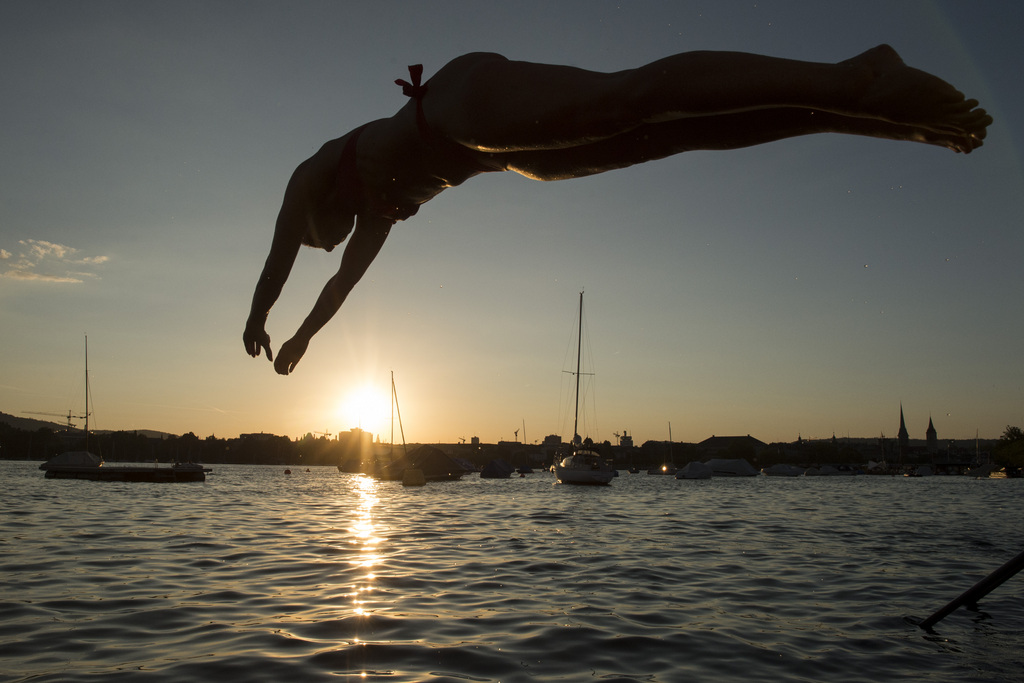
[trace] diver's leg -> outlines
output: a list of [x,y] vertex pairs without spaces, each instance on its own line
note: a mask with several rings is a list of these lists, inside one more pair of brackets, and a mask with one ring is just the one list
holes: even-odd
[[573,67],[510,61],[497,55],[468,55],[453,61],[431,79],[423,104],[429,126],[445,136],[468,147],[491,152],[569,148],[616,136],[645,124],[784,107],[805,108],[908,125],[945,134],[968,135],[981,133],[992,119],[947,82],[906,66],[892,48],[881,46],[838,64],[806,62],[735,52],[692,52],[672,56],[636,69],[612,73],[593,72]]
[[582,177],[696,150],[728,150],[757,145],[793,137],[818,133],[840,133],[903,141],[919,142],[948,148],[958,152],[968,153],[982,144],[983,130],[980,136],[945,134],[905,125],[799,108],[777,108],[705,117],[698,117],[641,126],[633,130],[604,140],[566,149],[521,151],[501,155],[508,169],[537,180],[558,180]]

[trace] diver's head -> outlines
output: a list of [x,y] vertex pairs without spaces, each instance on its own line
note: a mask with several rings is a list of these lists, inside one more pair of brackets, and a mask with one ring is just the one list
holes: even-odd
[[317,157],[332,147],[339,152],[325,154],[331,171],[318,176],[320,201],[315,206],[311,206],[306,222],[306,228],[302,236],[302,244],[330,251],[344,240],[352,230],[355,219],[363,203],[364,188],[356,167],[356,145],[362,126],[325,145]]
[[309,221],[301,239],[301,243],[307,246],[325,249],[328,253],[344,241],[352,230],[355,219],[355,211],[345,211],[341,213],[331,214],[330,218],[323,218],[318,221]]

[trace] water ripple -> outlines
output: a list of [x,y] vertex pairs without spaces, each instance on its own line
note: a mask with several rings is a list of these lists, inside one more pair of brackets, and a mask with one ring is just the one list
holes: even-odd
[[1019,579],[985,597],[979,611],[958,610],[928,635],[914,624],[1018,552],[1024,482],[937,477],[909,480],[878,477],[677,481],[669,477],[622,475],[610,488],[595,490],[558,487],[546,473],[508,481],[471,479],[413,490],[319,468],[283,479],[279,468],[220,466],[205,484],[182,486],[44,480],[33,463],[0,463],[5,490],[0,498],[0,681],[193,681],[323,680],[350,676],[369,681],[575,681],[590,677],[608,681],[1016,681],[1024,661],[1019,649],[1024,623]]

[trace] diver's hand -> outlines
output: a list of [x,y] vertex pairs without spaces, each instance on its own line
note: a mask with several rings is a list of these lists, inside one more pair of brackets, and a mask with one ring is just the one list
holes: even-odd
[[308,346],[309,340],[297,336],[290,339],[283,344],[279,350],[278,356],[274,363],[274,367],[277,373],[284,375],[290,374],[304,354]]
[[273,355],[270,344],[271,340],[263,325],[250,320],[247,324],[243,336],[243,341],[247,353],[254,358],[260,355],[261,349],[265,351],[268,360],[273,361]]

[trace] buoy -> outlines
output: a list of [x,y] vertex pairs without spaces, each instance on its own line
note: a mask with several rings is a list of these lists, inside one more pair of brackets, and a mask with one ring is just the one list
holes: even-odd
[[289,475],[291,474],[291,470],[290,469],[286,469],[284,472],[284,474]]
[[402,480],[403,486],[423,486],[426,482],[422,469],[407,469],[403,471],[403,476]]

